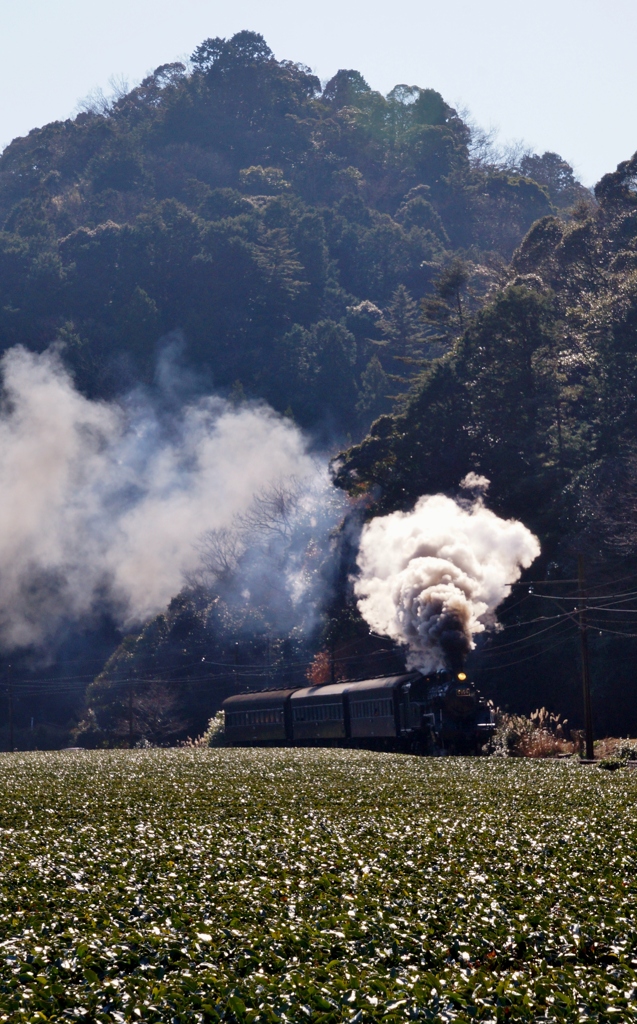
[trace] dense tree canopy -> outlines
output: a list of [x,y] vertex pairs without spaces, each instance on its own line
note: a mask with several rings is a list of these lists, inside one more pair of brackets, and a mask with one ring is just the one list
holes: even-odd
[[[553,215],[538,220],[516,251],[502,286],[480,308],[466,313],[464,327],[447,353],[424,368],[404,410],[376,420],[367,438],[336,462],[337,481],[354,493],[374,493],[373,511],[408,507],[423,493],[455,490],[465,473],[476,470],[491,479],[488,504],[501,514],[519,517],[539,534],[543,548],[542,562],[532,569],[533,579],[567,580],[575,575],[575,554],[583,552],[597,589],[618,576],[630,580],[637,571],[635,494],[637,429],[637,286],[637,203],[634,190],[637,157],[603,178],[594,191],[599,205],[579,204],[569,221]],[[515,679],[508,678],[500,684],[499,694],[529,705],[546,702],[578,713],[576,640],[550,655],[542,653],[547,638],[520,647],[520,667],[511,654],[511,633],[494,639],[475,663],[487,685],[496,678],[498,642],[502,644],[500,663],[513,662]],[[635,672],[637,658],[630,613],[598,617],[593,636],[598,721],[602,729],[634,728]],[[542,606],[530,599],[522,612],[516,598],[507,623],[537,617]],[[630,592],[631,581],[618,588]]]
[[[335,463],[336,481],[376,512],[408,507],[422,493],[454,490],[467,471],[479,471],[493,480],[489,500],[499,512],[520,517],[541,535],[547,565],[555,563],[566,573],[576,540],[610,551],[621,526],[604,500],[616,479],[634,478],[637,419],[635,360],[637,202],[634,159],[601,180],[593,199],[558,153],[499,155],[480,146],[476,131],[433,89],[399,83],[384,97],[355,70],[342,68],[324,87],[305,66],[276,59],[260,34],[244,31],[229,39],[207,38],[185,63],[164,64],[131,90],[90,102],[75,118],[46,125],[11,143],[0,156],[0,351],[18,343],[39,351],[57,341],[81,391],[92,397],[111,397],[153,380],[162,337],[180,331],[190,369],[221,393],[261,398],[319,435],[360,440]],[[179,673],[190,648],[228,665],[239,642],[246,660],[264,658],[260,629],[196,588],[117,651],[90,692],[95,719],[85,718],[87,735],[112,738],[129,728],[132,697],[120,684],[124,668],[142,674],[164,663]],[[148,733],[167,740],[201,725],[206,701],[188,686],[178,694],[136,692],[135,720],[158,720]],[[342,529],[340,575],[326,636],[366,657],[366,639],[347,599],[353,547],[351,530]],[[279,637],[272,663],[282,669],[296,640]],[[101,651],[114,649],[112,623],[101,632]],[[537,692],[511,689],[521,704]]]
[[[376,347],[379,335],[353,331],[353,342],[343,343],[355,309],[366,301],[387,312],[399,293],[418,303],[461,249],[477,269],[509,257],[534,220],[566,206],[582,192],[567,164],[554,154],[528,155],[517,168],[472,159],[472,130],[434,89],[398,84],[386,97],[371,89],[357,70],[340,70],[325,87],[302,65],[276,60],[261,35],[244,30],[230,39],[208,38],[193,53],[190,64],[162,64],[138,86],[109,101],[94,102],[75,118],[36,129],[6,148],[0,160],[0,347],[20,343],[40,349],[61,338],[81,388],[92,395],[107,395],[152,377],[158,338],[177,329],[183,331],[191,363],[221,390],[240,382],[245,394],[262,396],[309,427],[326,419],[340,430],[361,432],[386,405],[386,394],[371,403],[370,381],[396,372],[397,346]],[[341,388],[325,407],[325,383],[335,356]]]

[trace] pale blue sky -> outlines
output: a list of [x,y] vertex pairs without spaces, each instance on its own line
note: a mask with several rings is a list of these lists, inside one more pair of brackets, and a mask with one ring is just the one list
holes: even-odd
[[313,5],[287,0],[219,2],[215,0],[107,0],[0,0],[0,146],[48,121],[68,117],[80,99],[97,86],[107,89],[110,75],[124,75],[132,84],[158,65],[190,53],[205,36],[230,35],[245,27],[262,33],[278,58],[305,62],[324,80],[341,67],[359,69],[373,88],[386,92],[399,82],[438,89],[448,102],[468,107],[479,124],[498,127],[502,141],[520,139],[540,151],[557,150],[573,164],[587,185],[637,150],[637,6],[634,0],[527,0],[524,4],[503,0],[437,0],[404,0],[400,3],[354,0],[323,0]]

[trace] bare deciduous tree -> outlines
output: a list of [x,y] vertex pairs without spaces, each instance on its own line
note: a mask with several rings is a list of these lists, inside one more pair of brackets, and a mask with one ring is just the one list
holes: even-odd
[[299,480],[293,477],[285,482],[281,481],[266,488],[256,494],[247,512],[237,518],[238,529],[247,534],[276,535],[286,540],[290,535],[292,526],[292,517],[297,510],[302,496],[302,486]]
[[76,108],[76,113],[90,113],[104,116],[110,114],[117,102],[127,95],[130,89],[128,81],[123,75],[111,75],[108,81],[111,90],[110,94],[106,94],[101,87],[96,87],[89,92],[86,97],[79,101]]
[[173,739],[187,727],[187,720],[179,713],[177,695],[169,683],[160,681],[143,684],[143,688],[133,693],[133,707],[135,731],[141,734],[144,738],[156,743],[163,743]]
[[245,545],[237,529],[223,528],[208,530],[203,536],[197,547],[201,557],[199,568],[187,575],[186,580],[190,586],[201,586],[208,587],[229,581],[237,570]]

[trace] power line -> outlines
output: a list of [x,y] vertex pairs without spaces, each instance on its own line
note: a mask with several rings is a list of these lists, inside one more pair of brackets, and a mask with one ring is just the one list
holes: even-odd
[[[561,621],[556,622],[542,630],[538,630],[528,636],[517,639],[505,644],[499,644],[491,651],[481,651],[481,654],[487,655],[492,654],[496,654],[511,647],[515,647],[529,643],[537,637],[546,633],[562,625],[568,625],[564,617]],[[571,615],[565,618],[571,619]]]
[[[276,667],[265,663],[243,666],[237,666],[232,663],[218,662],[206,662],[206,664],[227,669],[229,671],[216,673],[206,672],[200,676],[141,675],[106,678],[100,681],[111,687],[127,687],[132,683],[136,684],[169,683],[183,684],[204,683],[239,678],[256,680],[306,669],[314,663],[312,659],[308,661],[292,661]],[[82,685],[70,686],[68,680],[83,680],[88,686],[100,682],[94,677],[67,677],[67,685],[55,685],[64,682],[64,677],[60,679],[50,678],[24,680],[17,683],[16,696],[38,696],[77,692]],[[334,660],[338,663],[374,658],[395,653],[394,648],[386,648],[376,651],[354,655],[339,656]],[[356,644],[356,640],[346,645],[346,649]]]
[[489,672],[494,672],[519,665],[534,659],[540,657],[557,648],[564,645],[568,641],[572,640],[572,636],[567,636],[547,646],[536,652],[518,660],[501,664],[491,665],[488,669]]
[[542,615],[535,618],[521,621],[515,623],[499,624],[497,631],[498,634],[505,630],[516,628],[520,628],[527,625],[534,624],[538,622],[549,621],[556,619],[561,619],[572,616],[570,612],[564,612],[551,616]]

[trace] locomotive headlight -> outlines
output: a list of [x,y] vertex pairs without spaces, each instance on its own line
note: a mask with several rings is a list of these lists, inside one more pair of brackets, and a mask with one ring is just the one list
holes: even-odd
[[457,674],[457,676],[458,680],[463,681],[467,680],[467,675],[463,672],[461,672]]

